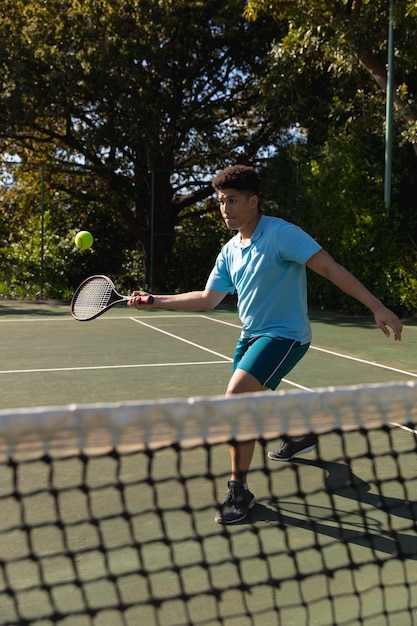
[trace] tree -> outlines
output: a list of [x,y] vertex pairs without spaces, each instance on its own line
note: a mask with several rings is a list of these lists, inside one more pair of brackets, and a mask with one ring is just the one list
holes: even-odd
[[[415,96],[417,85],[417,50],[410,43],[417,35],[417,2],[406,0],[396,0],[394,4],[395,48],[395,116],[393,150],[393,204],[388,216],[383,201],[387,70],[388,2],[382,4],[366,0],[293,0],[249,0],[246,14],[249,19],[269,15],[285,33],[271,48],[269,73],[264,88],[264,108],[280,102],[274,109],[276,125],[293,129],[298,139],[269,163],[269,176],[279,160],[293,169],[295,220],[311,232],[338,258],[346,264],[388,304],[401,313],[414,312],[416,308],[415,290],[417,265],[417,213],[415,205],[417,173],[417,109]],[[312,301],[333,308],[351,307],[342,296],[313,278],[310,282]]]
[[106,195],[106,202],[120,217],[146,258],[150,255],[152,230],[160,235],[154,239],[154,288],[163,287],[176,227],[185,215],[184,210],[212,194],[210,177],[219,167],[233,161],[253,162],[262,148],[279,139],[267,117],[259,115],[256,107],[259,81],[266,70],[264,58],[277,29],[268,18],[249,24],[243,16],[244,0],[219,1],[169,0],[46,0],[34,3],[28,0],[3,0],[0,21],[0,62],[2,87],[0,97],[0,139],[3,153],[15,155],[24,161],[41,161],[47,152],[56,163],[70,161],[88,166],[93,173],[101,196]]
[[[249,19],[256,19],[265,14],[271,16],[281,24],[284,20],[288,25],[286,34],[280,42],[276,54],[282,58],[298,56],[299,67],[306,66],[314,55],[317,66],[324,72],[335,75],[359,75],[358,66],[363,67],[379,89],[380,102],[384,103],[387,90],[387,43],[389,3],[376,3],[369,0],[296,0],[292,1],[272,0],[249,0],[245,13]],[[417,158],[417,104],[415,96],[417,85],[417,52],[415,46],[409,44],[417,37],[417,4],[415,0],[396,0],[394,19],[396,45],[394,103],[403,139],[409,142]],[[302,75],[306,78],[307,70]]]

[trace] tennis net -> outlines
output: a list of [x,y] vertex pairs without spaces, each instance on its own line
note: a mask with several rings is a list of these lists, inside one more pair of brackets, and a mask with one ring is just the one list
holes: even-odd
[[[417,623],[416,447],[417,383],[395,384],[244,395],[233,398],[203,398],[154,402],[0,410],[0,623],[4,625],[119,626],[251,625],[312,626],[341,625],[391,626]],[[230,526],[214,524],[215,505],[224,498],[229,471],[228,441],[258,440],[248,484],[258,502],[244,521]],[[299,435],[308,432],[319,434],[319,450],[288,463],[275,463],[266,457],[282,435]]]

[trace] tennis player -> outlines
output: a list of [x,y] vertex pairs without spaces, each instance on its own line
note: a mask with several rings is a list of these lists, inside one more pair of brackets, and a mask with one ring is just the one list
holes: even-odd
[[[198,311],[214,309],[227,294],[237,293],[239,318],[242,324],[242,331],[235,350],[233,372],[225,395],[274,390],[307,352],[311,339],[311,329],[307,309],[307,290],[306,267],[329,280],[342,290],[369,308],[382,332],[388,337],[392,328],[395,340],[401,340],[402,325],[397,315],[387,308],[358,280],[346,269],[339,264],[309,235],[300,228],[282,219],[261,214],[259,209],[260,191],[260,180],[254,168],[241,165],[227,167],[214,178],[213,185],[219,199],[221,213],[227,227],[238,233],[223,246],[203,290],[171,295],[155,295],[152,307],[180,311]],[[229,524],[242,520],[255,503],[255,496],[248,490],[247,477],[255,446],[253,441],[230,444],[231,474],[225,499],[218,508],[215,519],[218,523]],[[276,461],[289,461],[296,456],[310,452],[317,447],[317,436],[309,434],[301,438],[284,440],[279,450],[269,452],[269,458]],[[134,291],[128,304],[139,309],[150,308],[140,304],[140,298],[147,294],[142,291]]]

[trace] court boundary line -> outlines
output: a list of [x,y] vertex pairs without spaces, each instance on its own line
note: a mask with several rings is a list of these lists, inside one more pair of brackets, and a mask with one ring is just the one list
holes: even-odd
[[[79,371],[94,370],[125,369],[132,369],[152,367],[164,367],[177,365],[181,366],[210,364],[224,364],[233,362],[233,358],[227,356],[196,343],[145,322],[140,318],[129,316],[118,316],[116,317],[108,317],[107,320],[122,319],[126,319],[137,323],[201,350],[220,357],[222,361],[196,362],[180,362],[157,364],[137,364],[94,366],[86,366],[66,368],[44,368],[20,370],[0,370],[0,374],[44,373],[49,372]],[[417,377],[417,375],[407,371],[336,352],[314,346],[310,346],[311,349],[339,357],[388,370],[414,377]],[[241,326],[234,323],[224,321],[217,318],[206,315],[199,315],[195,314],[187,315],[174,315],[153,316],[164,319],[171,317],[203,318],[207,320],[226,325],[239,329]],[[282,377],[282,382],[309,392],[314,392],[311,388],[299,384]],[[405,426],[391,421],[390,424],[413,434],[417,435],[417,430]],[[21,321],[49,321],[50,318],[41,319],[18,320]],[[53,319],[66,320],[71,318],[56,317]],[[1,320],[4,321],[16,321],[14,320]]]
[[[166,335],[172,338],[219,357],[227,362],[233,362],[233,358],[218,352],[157,327],[143,320],[142,318],[129,316],[121,316],[111,317],[103,318],[109,321],[117,319],[129,320]],[[411,372],[376,362],[367,360],[311,345],[310,349],[341,358],[383,369],[415,378],[417,378],[417,374]],[[242,327],[237,324],[206,315],[194,314],[177,314],[173,313],[172,315],[153,316],[153,319],[184,318],[202,318],[220,324],[226,325],[238,329]],[[74,371],[78,368],[46,368],[44,369],[16,370],[0,370],[0,374],[9,373],[23,373],[41,371],[47,372],[56,371]],[[297,388],[309,391],[310,388],[285,378],[282,381]],[[36,319],[16,320],[21,322],[44,321],[50,321],[51,317],[50,318]],[[108,367],[144,367],[153,365],[147,365],[141,364],[139,365],[126,366],[122,365]],[[85,369],[99,369],[107,367],[107,366],[92,366]],[[66,320],[71,318],[54,317],[55,320]],[[15,320],[0,320],[4,322],[17,321]]]
[[[109,316],[101,321],[121,320],[128,320],[137,323],[201,350],[205,351],[219,357],[227,362],[233,362],[233,358],[218,352],[174,334],[159,328],[143,320],[142,318],[130,316]],[[376,362],[367,360],[311,345],[310,349],[341,358],[383,369],[415,378],[417,378],[417,374],[404,370]],[[205,319],[220,324],[240,329],[241,325],[203,314],[193,313],[179,314],[175,312],[171,314],[165,315],[154,315],[151,319],[190,318]],[[21,372],[21,373],[41,371],[47,372],[56,371],[73,371],[79,368],[46,368],[44,369],[16,370],[0,370],[0,374]],[[3,322],[17,322],[50,321],[51,317],[47,318],[23,319],[16,320],[14,319],[0,320],[0,324]],[[309,391],[311,389],[287,379],[283,378],[282,381],[297,388]],[[128,365],[108,366],[113,368],[134,367],[142,367],[153,366],[153,364],[139,364],[135,365]],[[56,316],[51,319],[62,321],[72,320],[70,317],[66,318]],[[105,369],[107,366],[89,366],[84,369]]]
[[[157,327],[155,327],[137,318],[130,318],[134,321],[173,338],[193,346],[197,348],[214,354],[220,356],[225,359],[225,362],[233,363],[233,358],[211,350],[200,345],[173,334]],[[309,388],[284,378],[282,378],[282,382],[286,383],[293,386],[306,391],[312,391]],[[196,317],[217,321],[219,321],[215,318],[212,318],[208,316],[204,315],[200,315]],[[236,325],[230,323],[226,323],[227,325],[236,326]],[[218,322],[223,323],[222,320]]]
[[[19,317],[4,319],[0,316],[0,324],[5,323],[19,323],[23,322],[27,323],[38,322],[61,321],[79,322],[79,320],[75,320],[70,314],[66,316],[58,315],[52,315],[43,317],[17,318]],[[193,314],[179,314],[171,313],[173,314],[161,315],[152,315],[152,319],[182,318],[200,318],[201,316],[195,313]],[[138,319],[128,315],[105,315],[93,321],[101,323],[104,321],[119,320],[127,320]]]
[[217,361],[203,361],[181,362],[173,362],[138,364],[128,364],[93,366],[80,366],[74,367],[52,368],[23,369],[7,370],[0,370],[0,375],[27,373],[63,372],[66,371],[103,370],[110,369],[131,369],[136,368],[159,367],[197,365],[228,364],[230,364],[225,360]]
[[[412,377],[417,378],[417,373],[413,373],[406,370],[404,370],[372,361],[365,360],[358,357],[355,357],[327,349],[321,348],[310,344],[310,349],[313,350],[318,351],[342,358],[377,367]],[[221,324],[225,324],[237,328],[241,328],[239,325],[228,322],[207,316],[203,315],[204,318]]]
[[196,343],[164,330],[147,323],[140,319],[132,317],[131,320],[137,323],[168,336],[182,342],[224,359],[228,362],[233,362],[233,358],[227,356]]
[[417,374],[404,370],[403,370],[375,362],[366,360],[336,352],[326,349],[320,348],[315,346],[311,346],[312,349],[332,355],[366,364],[369,365],[385,369],[409,376],[417,378]]
[[[409,372],[374,362],[368,361],[357,357],[353,357],[325,349],[313,346],[310,346],[311,349],[339,357],[369,365],[408,375],[408,376],[417,377],[417,374]],[[417,435],[417,430],[395,422],[388,422],[392,425],[412,434]],[[283,378],[282,381],[288,384],[312,393],[313,389],[295,383],[287,379]],[[232,326],[237,328],[241,328],[238,325],[208,316],[203,315],[204,318],[215,322]]]

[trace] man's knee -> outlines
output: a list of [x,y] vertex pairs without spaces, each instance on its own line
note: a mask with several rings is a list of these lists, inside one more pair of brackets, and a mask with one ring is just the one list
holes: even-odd
[[267,390],[254,376],[243,370],[236,369],[232,377],[229,382],[226,393],[226,396],[229,396],[242,393],[247,393],[263,391]]

